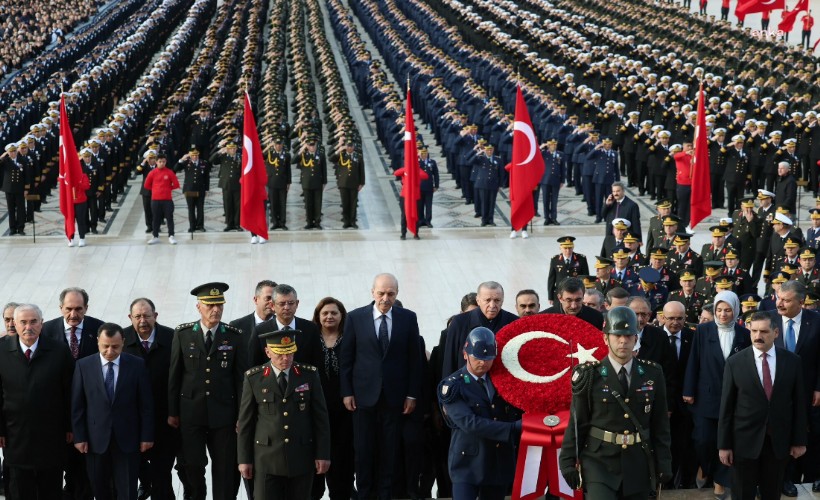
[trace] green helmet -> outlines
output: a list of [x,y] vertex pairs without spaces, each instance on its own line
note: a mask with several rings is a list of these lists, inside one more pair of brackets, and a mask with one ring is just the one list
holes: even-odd
[[638,335],[638,322],[637,317],[634,311],[628,307],[624,306],[619,306],[611,309],[606,313],[603,331],[605,334],[624,335]]

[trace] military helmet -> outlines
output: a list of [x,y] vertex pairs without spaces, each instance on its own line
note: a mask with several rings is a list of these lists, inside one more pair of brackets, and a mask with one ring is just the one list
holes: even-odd
[[491,330],[485,327],[477,327],[470,331],[467,337],[464,348],[465,353],[479,360],[485,361],[494,359],[496,357],[497,349],[495,335]]
[[611,309],[606,313],[605,324],[603,330],[604,334],[623,335],[638,335],[638,322],[637,317],[634,311],[628,307],[624,306],[619,306]]

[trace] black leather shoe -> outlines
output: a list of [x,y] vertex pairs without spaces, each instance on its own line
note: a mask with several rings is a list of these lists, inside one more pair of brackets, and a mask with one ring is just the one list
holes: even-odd
[[313,225],[312,224],[308,224],[306,225],[305,225],[303,229],[308,230],[313,229]]
[[283,224],[284,225],[279,226],[281,229],[287,231],[288,229],[288,227],[287,226]]
[[145,233],[148,234],[152,232],[152,228],[148,227],[147,229],[146,227]]
[[782,491],[782,495],[789,497],[798,497],[798,492],[796,486],[792,482],[784,481]]
[[401,240],[406,240],[406,235],[404,234],[403,233],[400,237]]
[[355,223],[353,223],[349,226],[352,227],[354,229],[359,229],[358,225]]
[[820,480],[816,481],[815,480],[812,486],[812,491],[815,492],[820,492]]
[[418,234],[417,234],[413,236],[414,240],[420,240],[420,238]]
[[543,225],[546,226],[550,225],[551,223],[551,221],[549,220],[544,220]]
[[561,222],[556,221],[553,221],[552,224],[558,226],[562,225],[559,223]]
[[138,500],[144,500],[148,499],[151,495],[151,488],[150,486],[142,485],[142,483],[139,487],[137,492],[138,496]]

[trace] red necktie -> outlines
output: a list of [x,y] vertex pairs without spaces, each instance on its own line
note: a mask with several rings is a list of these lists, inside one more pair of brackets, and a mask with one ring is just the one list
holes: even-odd
[[31,349],[26,349],[25,354],[26,359],[30,362],[32,353]]
[[78,341],[76,337],[76,333],[77,327],[75,326],[71,326],[70,331],[70,342],[69,344],[72,356],[76,360],[79,356],[79,345]]
[[771,400],[773,383],[772,382],[770,368],[767,359],[768,357],[766,353],[761,354],[762,362],[763,386],[764,392],[768,400]]

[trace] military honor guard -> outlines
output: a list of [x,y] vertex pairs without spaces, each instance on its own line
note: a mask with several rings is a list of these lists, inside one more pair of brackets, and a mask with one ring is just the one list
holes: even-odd
[[175,172],[184,172],[184,179],[182,185],[182,189],[188,207],[189,233],[196,231],[205,232],[204,221],[204,202],[206,194],[210,187],[210,165],[204,160],[200,158],[200,151],[194,146],[189,152],[182,157],[175,168]]
[[361,153],[356,151],[354,142],[349,140],[345,144],[344,150],[340,151],[332,160],[336,168],[337,183],[340,191],[342,206],[343,229],[351,228],[358,229],[357,221],[357,214],[358,194],[365,185],[365,173],[363,157]]
[[662,369],[657,363],[633,357],[633,352],[638,336],[638,318],[629,307],[618,306],[607,311],[604,333],[609,352],[601,362],[586,363],[575,367],[572,378],[573,404],[560,455],[560,471],[571,488],[585,490],[586,498],[608,500],[623,498],[646,499],[656,488],[657,481],[662,483],[671,479],[671,437],[667,410],[666,383]]
[[268,176],[268,196],[271,225],[270,229],[274,230],[278,229],[289,230],[286,224],[287,208],[286,210],[287,195],[292,182],[291,161],[291,155],[284,147],[282,137],[275,137],[273,141],[273,148],[267,150],[265,162]]
[[567,277],[575,277],[589,274],[589,270],[587,258],[582,254],[574,253],[574,242],[576,238],[571,236],[565,236],[557,239],[561,250],[561,253],[553,257],[550,262],[550,266],[548,278],[548,299],[551,301],[555,300],[555,291],[557,286]]
[[242,173],[242,156],[238,151],[236,142],[230,140],[225,146],[224,151],[216,154],[212,159],[212,163],[219,166],[219,181],[218,186],[222,189],[223,201],[223,206],[225,214],[225,221],[226,225],[223,231],[240,231],[240,210],[241,204],[240,193],[241,191],[240,180]]
[[306,149],[294,158],[294,162],[301,173],[301,183],[303,191],[306,214],[306,224],[304,229],[322,229],[321,223],[323,190],[327,182],[327,166],[324,153],[318,147],[318,140],[314,137],[308,138]]
[[5,152],[0,158],[0,182],[6,198],[9,221],[9,235],[25,235],[24,229],[26,220],[25,203],[25,198],[31,186],[32,178],[30,173],[18,159],[18,149],[16,144],[12,143],[5,146]]
[[316,366],[293,362],[297,347],[293,330],[280,330],[263,334],[258,337],[266,344],[265,352],[270,361],[247,371],[244,379],[238,424],[239,434],[237,439],[239,468],[243,478],[254,481],[254,498],[268,500],[310,500],[314,474],[325,474],[330,466],[330,426],[327,407]]
[[[182,466],[191,489],[192,500],[236,500],[239,484],[239,472],[237,468],[237,427],[239,404],[247,361],[247,340],[239,329],[221,321],[225,302],[224,292],[230,287],[224,283],[215,282],[201,285],[190,291],[197,299],[196,308],[200,315],[200,320],[179,325],[173,337],[169,375],[169,425],[180,429]],[[205,477],[205,468],[208,463],[208,456],[211,456],[212,491],[208,496]]]
[[420,184],[420,190],[421,198],[419,201],[419,218],[417,226],[425,226],[432,229],[432,206],[434,193],[439,189],[440,179],[438,166],[436,161],[429,156],[429,150],[424,146],[419,149],[419,168],[427,174],[427,179],[423,179]]
[[490,500],[503,500],[514,480],[516,448],[521,434],[521,411],[504,401],[495,389],[489,373],[497,354],[497,347],[493,331],[485,327],[476,327],[468,334],[463,351],[466,364],[440,382],[437,391],[443,417],[452,431],[448,460],[448,470],[453,483],[453,498],[461,500],[480,498]]
[[542,152],[545,169],[540,183],[542,191],[543,203],[544,225],[560,225],[557,219],[557,202],[560,189],[563,185],[567,177],[567,164],[563,152],[557,150],[557,140],[553,138],[546,142],[547,150]]

